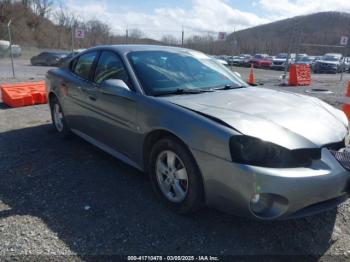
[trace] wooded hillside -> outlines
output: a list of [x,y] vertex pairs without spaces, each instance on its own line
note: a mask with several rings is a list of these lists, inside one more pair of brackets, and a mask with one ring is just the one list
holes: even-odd
[[[214,35],[188,35],[184,40],[184,46],[211,54],[218,54],[265,53],[274,54],[288,51],[318,55],[327,52],[340,52],[350,56],[350,46],[343,48],[336,48],[316,46],[311,45],[339,45],[341,35],[350,36],[350,14],[337,12],[323,12],[309,15],[295,17],[235,32],[227,37],[227,41],[217,41]],[[59,7],[58,3],[53,0],[24,0],[20,1],[8,0],[0,0],[0,39],[8,40],[7,27],[8,20],[12,19],[12,27],[13,43],[31,47],[55,49],[70,49],[72,28],[80,27],[85,29],[85,38],[75,42],[75,48],[85,48],[103,44],[116,44],[135,43],[152,44],[181,45],[181,41],[173,36],[165,34],[160,41],[150,39],[139,29],[129,30],[128,36],[112,34],[111,26],[98,20],[81,21],[71,13],[63,6]]]

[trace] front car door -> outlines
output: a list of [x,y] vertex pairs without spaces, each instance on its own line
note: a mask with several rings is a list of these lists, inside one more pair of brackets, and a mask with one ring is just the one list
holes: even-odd
[[[93,138],[117,151],[127,157],[132,159],[131,150],[133,143],[136,143],[137,137],[137,126],[136,122],[137,108],[137,98],[138,94],[134,91],[127,71],[119,55],[111,51],[106,50],[101,52],[93,76],[94,87],[86,91],[89,101],[89,105],[91,120],[94,129],[92,133]],[[111,95],[98,91],[105,80],[116,79],[122,80],[128,85],[131,90],[127,90]]]

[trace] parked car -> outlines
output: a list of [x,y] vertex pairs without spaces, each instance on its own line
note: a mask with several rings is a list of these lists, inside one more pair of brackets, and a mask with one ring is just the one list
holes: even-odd
[[295,55],[294,56],[294,61],[296,61],[302,59],[303,57],[307,57],[308,55],[305,53],[300,53]]
[[345,66],[344,64],[345,69],[344,67],[344,72],[350,72],[350,57],[344,57],[344,62]]
[[74,56],[78,54],[78,52],[71,52],[69,53],[65,56],[60,57],[58,61],[57,62],[56,66],[61,67],[59,66],[63,66],[66,63],[70,61]]
[[231,56],[228,60],[228,64],[231,66],[237,66],[239,65],[241,60],[239,56]]
[[239,57],[239,66],[249,67],[251,66],[250,62],[253,57],[249,54],[241,54]]
[[47,74],[48,99],[54,126],[60,136],[65,138],[72,132],[103,150],[140,170],[149,173],[151,183],[160,200],[179,213],[191,213],[205,204],[236,214],[262,220],[273,220],[305,216],[326,210],[346,200],[350,191],[349,185],[350,175],[344,141],[348,134],[348,120],[343,112],[316,98],[263,88],[250,87],[233,72],[202,53],[187,49],[162,46],[130,45],[102,46],[84,51],[63,67],[51,70]]
[[[1,40],[0,41],[0,57],[10,57],[11,54],[10,49],[12,52],[13,58],[21,56],[22,52],[22,50],[20,46],[18,45],[11,45],[10,43],[9,41]],[[11,46],[11,50],[10,47],[10,45]]]
[[82,49],[80,50],[74,50],[74,52],[71,52],[69,53],[65,56],[60,57],[59,61],[57,62],[57,66],[62,66],[66,63],[67,63],[75,56],[81,52],[85,50],[86,49]]
[[255,54],[253,58],[248,62],[251,64],[253,64],[254,67],[258,68],[262,65],[260,65],[260,61],[264,60],[265,62],[266,60],[266,58],[270,55],[266,54]]
[[269,56],[265,57],[256,61],[256,64],[255,62],[254,67],[258,68],[269,69],[270,69],[272,64],[273,58],[272,56]]
[[271,65],[271,69],[280,70],[284,70],[287,65],[287,61],[288,53],[279,53],[273,60]]
[[313,70],[315,61],[316,61],[316,58],[313,56],[304,56],[297,58],[295,62],[295,64],[305,65],[309,65],[311,70]]
[[18,57],[22,55],[22,50],[20,46],[18,45],[13,45],[11,46],[12,52],[13,57]]
[[0,58],[7,56],[9,54],[10,42],[5,40],[0,40]]
[[223,60],[227,62],[228,62],[229,56],[225,55],[221,55],[216,58],[222,60]]
[[346,66],[347,66],[344,62],[342,54],[334,53],[329,53],[324,55],[321,59],[316,61],[313,69],[314,73],[338,73],[343,71],[343,72],[347,70]]
[[61,59],[67,56],[68,54],[68,52],[43,52],[38,55],[33,57],[30,59],[31,65],[36,66],[34,65],[51,66],[58,66]]

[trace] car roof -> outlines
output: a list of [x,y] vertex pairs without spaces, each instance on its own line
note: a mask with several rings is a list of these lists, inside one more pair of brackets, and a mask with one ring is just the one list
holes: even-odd
[[105,45],[97,46],[93,48],[89,49],[87,49],[84,53],[87,51],[105,49],[114,50],[120,53],[127,53],[137,51],[161,51],[182,52],[200,52],[198,51],[184,48],[180,47],[167,46],[155,45],[139,45],[136,44],[132,45]]
[[39,53],[42,54],[46,54],[55,55],[68,54],[68,52],[63,51],[59,52],[61,51],[46,51]]
[[323,56],[342,56],[342,54],[338,53],[327,53]]

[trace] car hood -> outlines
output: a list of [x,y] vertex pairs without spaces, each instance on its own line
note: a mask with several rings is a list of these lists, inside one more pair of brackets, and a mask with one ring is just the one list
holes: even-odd
[[347,119],[343,112],[327,104],[316,98],[292,93],[271,90],[263,88],[248,87],[239,89],[217,91],[213,92],[190,95],[181,95],[162,97],[164,99],[172,103],[218,120],[225,123],[240,133],[258,138],[275,143],[290,149],[310,147],[317,147],[343,140],[347,133]]
[[284,62],[288,59],[279,58],[275,58],[274,60],[273,58],[273,62]]
[[339,62],[337,61],[331,61],[323,60],[319,60],[315,62],[318,63],[323,63],[335,65],[339,64]]

